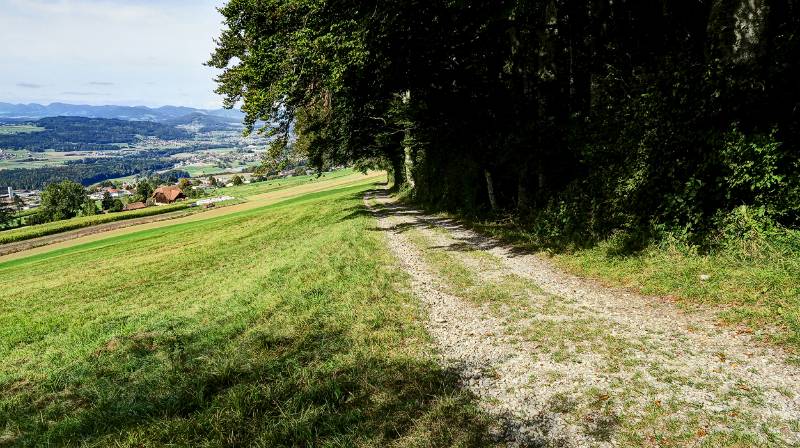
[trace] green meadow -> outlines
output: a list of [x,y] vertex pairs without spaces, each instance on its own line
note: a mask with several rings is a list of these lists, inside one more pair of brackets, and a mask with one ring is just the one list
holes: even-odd
[[24,133],[40,132],[45,130],[45,128],[33,125],[28,125],[24,124],[22,125],[0,125],[0,135],[11,135],[15,134]]
[[7,446],[435,446],[487,446],[487,420],[476,408],[473,397],[458,389],[455,376],[437,366],[420,318],[421,311],[408,291],[408,279],[387,252],[373,218],[365,211],[361,195],[375,183],[363,182],[352,186],[304,195],[268,206],[204,220],[133,233],[0,264],[0,445]]

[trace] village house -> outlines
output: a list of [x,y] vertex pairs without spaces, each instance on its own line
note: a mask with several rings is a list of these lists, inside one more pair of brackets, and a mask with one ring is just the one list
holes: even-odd
[[91,200],[102,200],[105,193],[108,193],[111,197],[116,199],[132,195],[130,191],[123,189],[117,189],[113,187],[105,187],[88,196]]
[[134,202],[132,203],[124,204],[123,211],[128,211],[142,209],[146,208],[148,206],[143,202]]
[[182,190],[177,186],[162,186],[155,190],[152,196],[156,204],[170,204],[176,202],[176,201],[185,199],[186,197]]

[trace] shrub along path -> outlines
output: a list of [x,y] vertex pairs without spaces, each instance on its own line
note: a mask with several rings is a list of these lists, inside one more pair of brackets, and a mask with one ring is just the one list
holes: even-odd
[[365,203],[378,215],[378,229],[385,232],[388,244],[412,278],[412,289],[430,311],[427,327],[437,343],[445,363],[458,369],[462,383],[481,398],[481,407],[504,422],[504,437],[513,444],[597,446],[786,446],[800,443],[800,370],[782,350],[754,340],[745,331],[719,326],[713,310],[684,312],[668,301],[611,289],[562,273],[541,257],[516,251],[466,229],[449,220],[431,217],[393,203],[382,190],[366,194]]

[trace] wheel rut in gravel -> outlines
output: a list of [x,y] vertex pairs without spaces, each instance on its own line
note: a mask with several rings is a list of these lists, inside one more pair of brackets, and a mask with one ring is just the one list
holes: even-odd
[[496,436],[512,446],[797,446],[800,442],[800,370],[782,350],[753,340],[747,333],[720,326],[712,310],[683,311],[668,301],[610,288],[561,272],[540,255],[524,253],[462,227],[452,220],[433,217],[395,203],[383,189],[367,193],[364,203],[373,212],[392,252],[410,276],[412,292],[419,298],[429,317],[427,325],[445,366],[458,370],[463,386],[475,394],[483,410],[497,419]]

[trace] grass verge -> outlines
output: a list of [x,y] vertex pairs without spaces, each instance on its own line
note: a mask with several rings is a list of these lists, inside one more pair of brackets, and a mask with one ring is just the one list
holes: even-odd
[[0,444],[23,446],[47,445],[116,446],[487,446],[487,420],[476,410],[471,397],[457,388],[455,375],[441,370],[433,360],[415,301],[407,291],[407,279],[388,255],[370,217],[364,211],[360,196],[371,184],[366,184],[303,196],[255,210],[138,233],[0,265],[0,420]]
[[[725,240],[706,253],[702,253],[696,248],[670,238],[651,244],[640,251],[630,252],[625,250],[626,236],[621,234],[587,248],[543,252],[558,265],[581,276],[597,279],[609,285],[630,288],[645,294],[669,297],[685,308],[699,306],[716,308],[722,322],[741,327],[741,331],[752,333],[757,337],[780,345],[794,352],[800,350],[800,248],[800,231],[787,229],[773,229],[769,231],[752,232]],[[508,223],[468,222],[466,224],[478,231],[534,251],[541,251],[547,245],[523,228]]]

